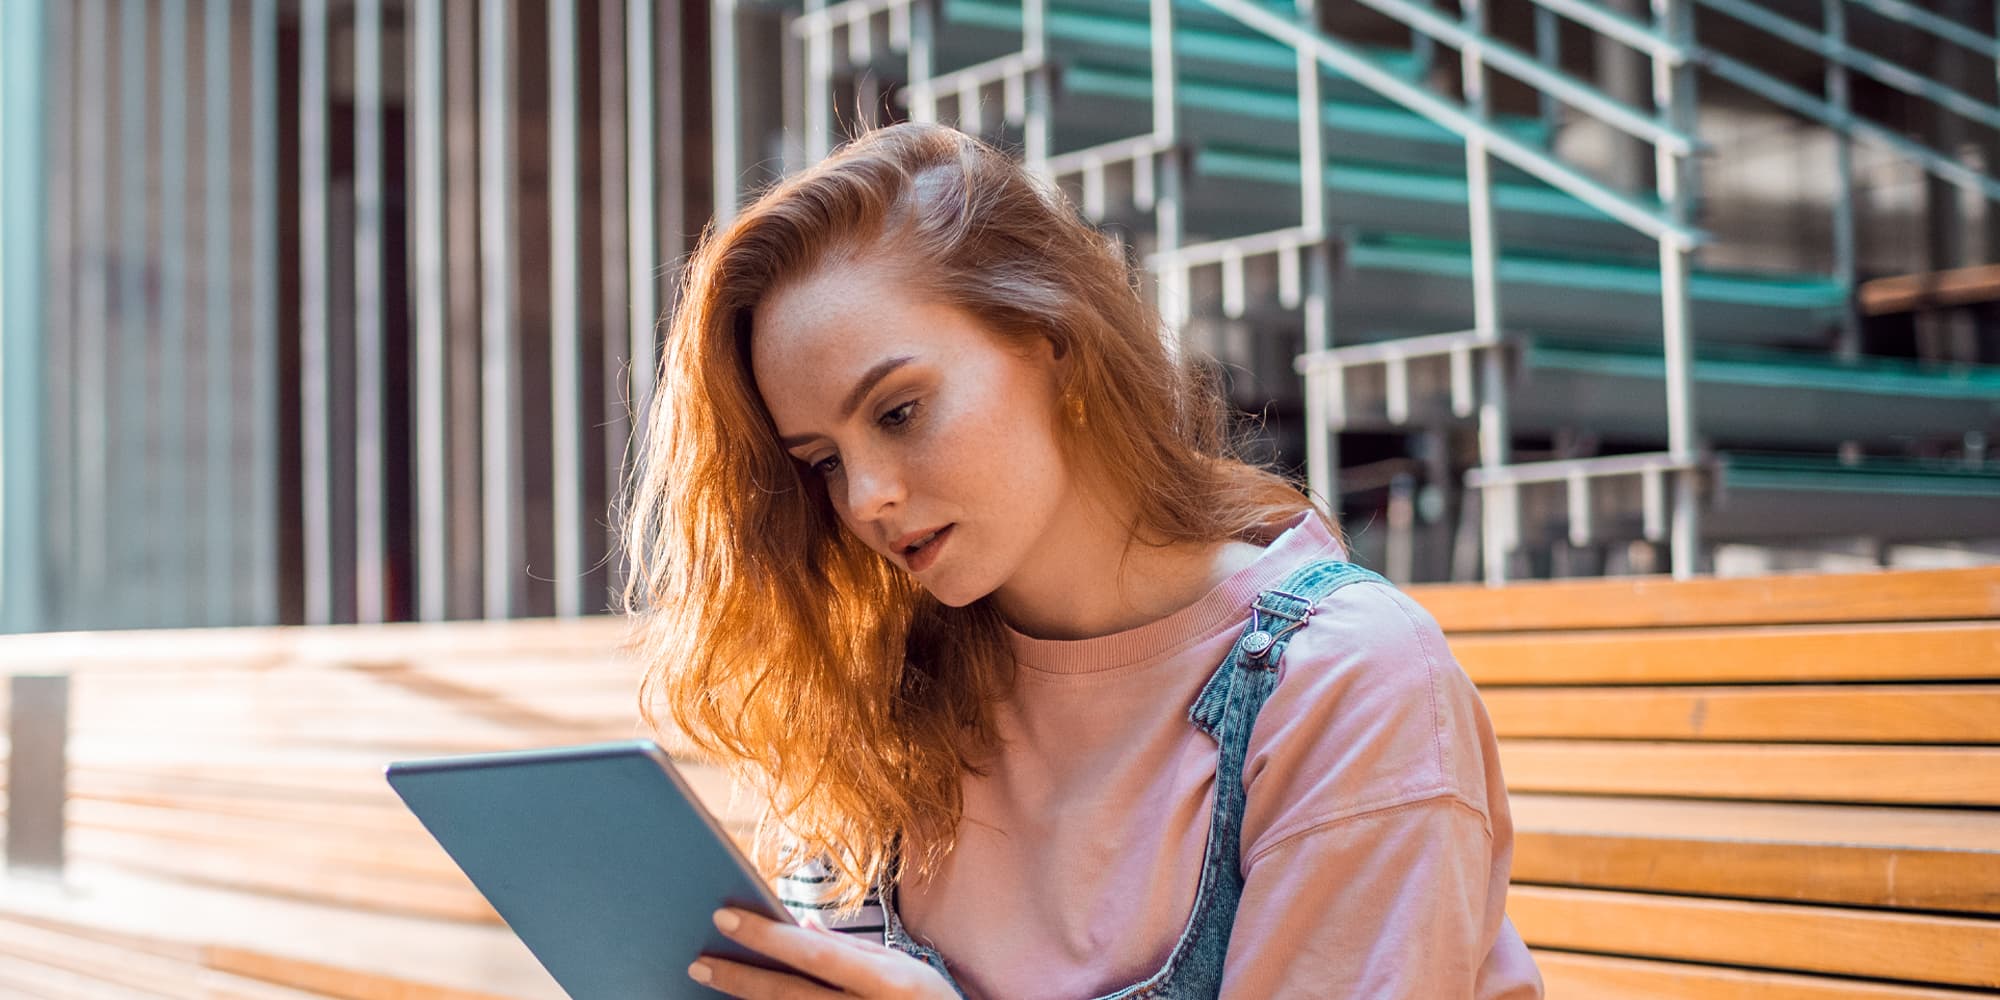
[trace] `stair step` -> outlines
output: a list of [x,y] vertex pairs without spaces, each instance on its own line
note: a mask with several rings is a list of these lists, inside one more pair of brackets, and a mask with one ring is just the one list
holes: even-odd
[[[1336,289],[1336,339],[1353,339],[1352,330],[1375,330],[1380,335],[1469,328],[1472,324],[1472,257],[1466,243],[1402,234],[1362,232],[1346,244],[1344,270]],[[1609,256],[1562,255],[1503,247],[1498,268],[1504,303],[1503,326],[1546,332],[1657,338],[1661,335],[1660,280],[1657,261]],[[1821,346],[1848,298],[1844,284],[1824,276],[1694,270],[1689,282],[1693,329],[1699,339],[1753,344]]]
[[[1097,63],[1150,72],[1152,32],[1146,3],[1106,4],[1101,2],[1085,8],[1061,3],[1048,9],[1045,21],[1052,49],[1059,55],[1085,56]],[[1246,28],[1230,28],[1219,24],[1177,22],[1174,29],[1175,51],[1180,70],[1195,76],[1220,76],[1278,86],[1296,79],[1296,56],[1291,47]],[[1018,36],[1023,18],[1019,4],[987,0],[945,0],[943,11],[947,26],[940,34],[947,38],[960,29],[983,29]],[[1381,67],[1407,79],[1416,79],[1423,66],[1414,54],[1404,49],[1376,49],[1371,53]],[[1344,89],[1356,95],[1368,93],[1357,85],[1345,84]]]
[[[1802,354],[1705,345],[1692,366],[1700,433],[1722,445],[1744,443],[1832,449],[1847,439],[1883,446],[1953,436],[1967,429],[2000,428],[2000,366],[1928,365],[1879,358],[1850,363]],[[1660,345],[1519,336],[1510,382],[1510,416],[1516,432],[1542,434],[1563,427],[1585,427],[1611,441],[1635,447],[1663,446],[1666,438],[1665,362]],[[1419,423],[1451,420],[1449,370],[1443,357],[1412,364],[1408,370],[1410,414]],[[1381,368],[1363,368],[1348,375],[1349,427],[1388,426],[1382,413],[1384,386]]]

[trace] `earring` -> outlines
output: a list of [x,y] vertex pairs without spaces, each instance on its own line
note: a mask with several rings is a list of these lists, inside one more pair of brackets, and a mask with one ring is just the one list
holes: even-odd
[[1084,407],[1084,403],[1080,395],[1065,395],[1066,406],[1070,421],[1079,426],[1083,426],[1087,424]]

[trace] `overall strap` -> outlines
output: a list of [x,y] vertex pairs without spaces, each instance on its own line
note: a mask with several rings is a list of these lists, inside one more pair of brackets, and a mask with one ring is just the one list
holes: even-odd
[[[1240,695],[1252,719],[1273,685],[1278,666],[1292,636],[1310,620],[1314,606],[1344,585],[1360,581],[1389,582],[1378,574],[1358,565],[1331,558],[1301,565],[1276,586],[1259,593],[1252,604],[1252,617],[1218,670],[1211,676],[1189,710],[1190,721],[1222,742],[1221,729],[1233,692]],[[1245,672],[1263,675],[1271,684],[1237,684],[1237,675]]]

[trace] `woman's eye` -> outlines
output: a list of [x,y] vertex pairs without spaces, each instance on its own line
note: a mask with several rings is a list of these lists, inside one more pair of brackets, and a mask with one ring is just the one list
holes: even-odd
[[879,421],[883,426],[892,427],[901,426],[910,420],[917,405],[916,400],[901,405],[883,414]]
[[830,475],[838,468],[839,460],[838,455],[832,455],[811,463],[810,470],[823,477]]

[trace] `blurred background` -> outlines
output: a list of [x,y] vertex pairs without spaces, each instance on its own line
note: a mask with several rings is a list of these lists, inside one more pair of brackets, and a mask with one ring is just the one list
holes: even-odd
[[569,616],[603,611],[618,577],[610,515],[681,261],[705,224],[858,129],[913,115],[949,120],[1011,148],[1123,241],[1168,313],[1173,340],[1222,374],[1258,458],[1337,498],[1362,559],[1403,582],[1965,563],[2000,558],[2000,482],[1986,455],[2000,405],[1999,212],[1995,12],[1980,0],[1368,1],[1307,5],[1317,41],[1297,45],[1293,3],[1189,1],[1169,32],[1140,0],[625,3],[563,0],[303,3],[278,0],[4,0],[4,352],[0,622],[8,631]]
[[[0,875],[0,998],[555,1000],[564,993],[382,781],[389,760],[649,736],[611,597],[621,582],[612,528],[682,263],[704,229],[859,130],[906,118],[946,121],[1000,144],[1117,239],[1163,314],[1169,346],[1216,374],[1240,420],[1245,449],[1337,505],[1360,562],[1398,581],[1437,618],[1491,713],[1515,812],[1511,914],[1560,1000],[1719,996],[1987,996],[2000,978],[2000,463],[2000,10],[1989,0],[0,0],[0,634],[5,873]],[[719,768],[683,761],[701,796],[739,838],[759,811]]]

